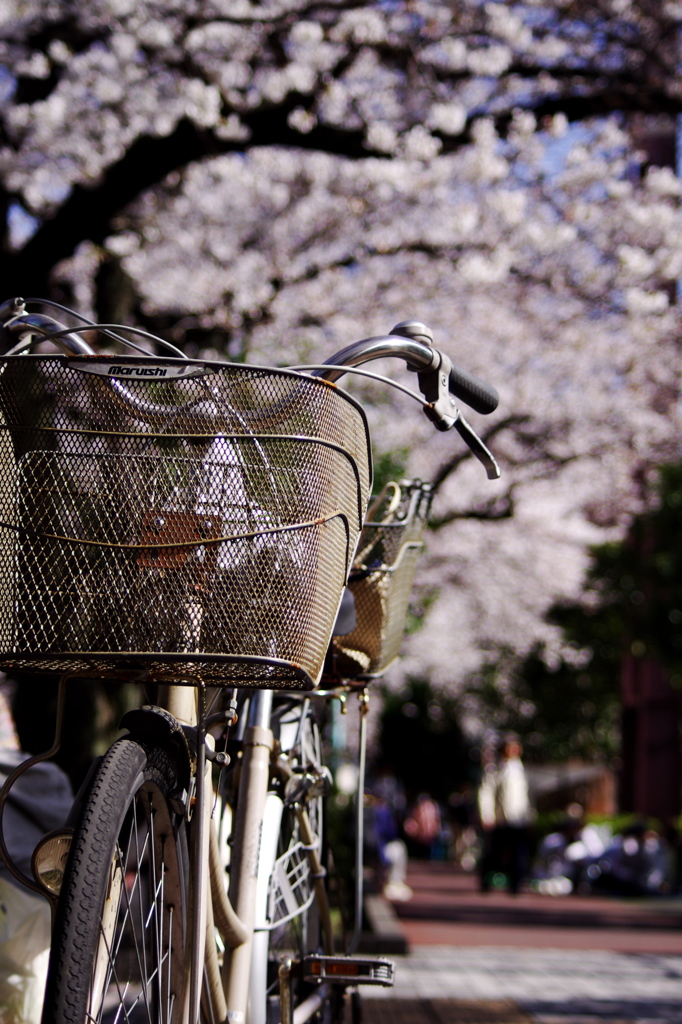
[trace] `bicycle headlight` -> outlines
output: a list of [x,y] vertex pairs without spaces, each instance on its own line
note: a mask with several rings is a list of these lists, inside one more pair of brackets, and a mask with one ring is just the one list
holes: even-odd
[[72,830],[63,829],[49,833],[41,839],[35,848],[32,859],[32,870],[35,880],[50,896],[58,896],[60,892],[73,834]]

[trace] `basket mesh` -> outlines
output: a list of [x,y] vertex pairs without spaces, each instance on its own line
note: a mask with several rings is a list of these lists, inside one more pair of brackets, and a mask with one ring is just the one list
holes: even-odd
[[209,683],[311,688],[318,678],[365,508],[370,475],[367,423],[355,403],[332,385],[284,372],[224,364],[188,364],[183,379],[159,380],[152,374],[179,361],[117,358],[115,376],[111,359],[71,359],[61,356],[19,356],[0,359],[0,669],[101,672],[138,665],[154,673],[199,672]]
[[350,634],[333,637],[333,668],[335,673],[349,679],[373,678],[382,675],[398,655],[404,632],[408,605],[418,555],[423,545],[421,540],[431,499],[430,486],[416,482],[403,486],[400,503],[383,522],[368,521],[363,528],[349,584],[355,600],[357,626]]

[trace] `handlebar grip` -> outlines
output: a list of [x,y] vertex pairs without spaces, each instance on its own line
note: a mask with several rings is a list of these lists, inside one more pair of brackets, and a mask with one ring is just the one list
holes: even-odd
[[473,374],[459,367],[453,365],[450,371],[448,385],[451,393],[481,414],[489,414],[497,408],[499,401],[499,395],[495,388]]

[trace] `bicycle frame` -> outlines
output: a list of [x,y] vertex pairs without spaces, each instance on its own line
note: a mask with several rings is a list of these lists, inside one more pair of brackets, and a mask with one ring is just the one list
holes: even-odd
[[[226,954],[220,982],[224,995],[227,1019],[236,1024],[247,1020],[258,887],[270,876],[271,864],[260,864],[262,828],[273,769],[274,734],[270,722],[274,695],[272,690],[256,690],[250,695],[248,719],[243,738],[243,749],[236,818],[232,832],[229,901],[234,916],[235,942]],[[210,762],[206,756],[208,735],[203,705],[203,685],[196,686],[164,684],[157,695],[158,706],[169,712],[181,724],[196,730],[197,746],[196,771],[196,795],[192,816],[196,823],[190,864],[191,894],[190,906],[192,923],[187,1014],[183,1021],[198,1021],[203,966],[207,957],[206,944],[211,905],[222,896],[215,891],[216,880],[208,877],[210,832],[215,826],[211,819],[213,791],[210,781]],[[296,813],[310,860],[326,955],[334,954],[330,913],[319,854],[305,806],[302,802]],[[297,1024],[301,1024],[316,1012],[315,1000],[310,1000],[305,1015],[296,1014]]]

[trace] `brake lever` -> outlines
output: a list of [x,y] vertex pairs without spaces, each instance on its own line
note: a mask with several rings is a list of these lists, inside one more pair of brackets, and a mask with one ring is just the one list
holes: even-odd
[[484,443],[478,436],[471,426],[460,414],[453,425],[473,453],[486,469],[487,477],[492,480],[500,478],[501,473],[500,468],[493,455]]
[[437,369],[420,372],[418,376],[420,389],[427,401],[423,408],[426,415],[439,431],[446,431],[455,428],[472,452],[485,468],[489,479],[498,479],[501,474],[500,468],[491,452],[469,424],[462,416],[449,389],[449,377],[452,366],[450,359],[445,353],[440,353],[440,364]]

